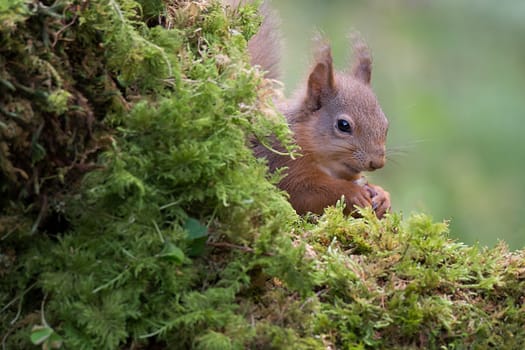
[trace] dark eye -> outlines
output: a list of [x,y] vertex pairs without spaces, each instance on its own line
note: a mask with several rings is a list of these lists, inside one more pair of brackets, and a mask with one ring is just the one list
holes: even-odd
[[352,132],[352,128],[350,124],[347,120],[343,119],[339,119],[337,122],[338,129],[342,131],[343,132],[351,133]]

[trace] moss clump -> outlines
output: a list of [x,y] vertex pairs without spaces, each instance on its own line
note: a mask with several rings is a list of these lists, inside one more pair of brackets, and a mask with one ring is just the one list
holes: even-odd
[[405,220],[394,214],[379,222],[371,212],[364,211],[362,219],[345,218],[340,207],[329,209],[315,224],[298,218],[266,172],[265,163],[252,157],[250,140],[274,135],[291,149],[286,124],[270,105],[271,86],[247,62],[246,43],[261,22],[253,5],[233,13],[216,2],[142,0],[29,2],[14,0],[0,6],[0,129],[1,191],[0,241],[0,324],[2,344],[7,348],[141,349],[348,348],[519,348],[525,341],[523,312],[525,268],[523,252],[508,252],[503,244],[491,250],[465,246],[448,238],[446,225],[419,214]]
[[[509,327],[505,326],[503,319],[516,321],[515,314],[523,310],[523,295],[525,264],[523,251],[510,253],[503,243],[492,250],[466,246],[449,238],[446,224],[433,222],[427,215],[414,215],[404,221],[397,215],[391,215],[379,222],[371,212],[365,210],[363,219],[344,218],[342,211],[334,208],[327,211],[321,221],[326,223],[339,222],[338,229],[348,230],[348,236],[360,235],[360,244],[371,248],[365,252],[359,252],[359,245],[349,249],[347,245],[333,238],[326,247],[319,245],[316,235],[307,236],[315,248],[315,258],[320,289],[318,293],[321,310],[316,318],[317,332],[330,335],[329,341],[337,347],[374,348],[408,348],[421,349],[446,347],[451,348],[518,348],[525,343],[525,334],[522,320]],[[323,233],[329,237],[332,231],[328,230]]]

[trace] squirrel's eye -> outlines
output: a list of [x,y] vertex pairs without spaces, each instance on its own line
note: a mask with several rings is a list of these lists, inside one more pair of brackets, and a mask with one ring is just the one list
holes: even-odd
[[352,132],[352,128],[350,124],[347,120],[343,119],[339,119],[337,123],[338,129],[344,132],[350,133]]

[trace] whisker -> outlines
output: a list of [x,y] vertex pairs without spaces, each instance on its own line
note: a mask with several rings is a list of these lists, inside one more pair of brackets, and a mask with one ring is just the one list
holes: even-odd
[[392,163],[396,165],[398,165],[401,163],[398,160],[388,156],[386,158],[390,164],[391,163]]
[[386,149],[386,153],[387,157],[390,156],[395,156],[406,155],[418,145],[422,143],[427,142],[430,140],[428,139],[421,139],[419,140],[414,140],[407,143],[403,145],[393,146],[391,146]]
[[335,148],[342,150],[345,152],[356,152],[357,149],[352,147],[346,147],[338,145],[331,145],[336,147]]
[[389,148],[393,148],[396,149],[400,148],[404,149],[408,148],[412,148],[420,144],[425,143],[431,141],[430,139],[418,139],[420,140],[415,140],[408,142],[403,145],[393,146]]
[[387,156],[396,155],[405,155],[409,153],[407,150],[400,150],[392,149],[388,149],[386,150],[386,154]]
[[391,147],[387,147],[388,150],[395,151],[404,151],[415,148],[413,147],[415,146],[395,146]]
[[416,139],[418,140],[413,140],[406,143],[404,145],[396,146],[394,147],[414,147],[412,146],[427,142],[432,141],[431,139]]

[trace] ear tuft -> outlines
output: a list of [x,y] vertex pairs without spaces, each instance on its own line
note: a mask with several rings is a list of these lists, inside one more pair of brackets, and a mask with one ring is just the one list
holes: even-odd
[[352,75],[358,80],[368,85],[369,85],[371,81],[372,65],[372,60],[370,52],[368,47],[364,40],[358,34],[354,33],[351,35],[351,39],[353,46],[354,62],[352,68]]
[[325,41],[319,37],[315,39],[317,47],[314,66],[314,67],[310,73],[308,80],[306,103],[308,109],[314,111],[320,109],[322,106],[322,97],[332,94],[335,89],[335,81],[333,69],[333,63],[330,45]]

